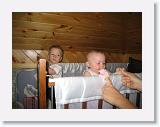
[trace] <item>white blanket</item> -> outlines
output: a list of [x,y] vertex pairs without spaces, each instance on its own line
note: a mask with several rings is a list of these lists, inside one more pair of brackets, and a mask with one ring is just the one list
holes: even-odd
[[[102,79],[102,78],[96,76],[94,77],[65,77],[61,78],[49,79],[49,82],[55,82],[55,92],[56,102],[57,106],[64,104],[80,102],[96,100],[101,98],[102,91],[101,91],[103,86],[105,85]],[[110,78],[115,88],[119,90],[122,93],[134,93],[137,91],[129,89],[122,85],[121,81],[121,77],[120,75],[112,74]]]

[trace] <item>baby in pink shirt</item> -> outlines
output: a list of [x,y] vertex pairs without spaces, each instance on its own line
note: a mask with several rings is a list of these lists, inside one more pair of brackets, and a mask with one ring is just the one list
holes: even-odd
[[105,69],[106,61],[104,53],[103,53],[99,51],[90,51],[92,52],[88,53],[87,57],[87,61],[86,64],[87,68],[84,72],[83,75],[86,76],[101,76],[102,78],[102,75],[108,76],[109,78],[110,72]]

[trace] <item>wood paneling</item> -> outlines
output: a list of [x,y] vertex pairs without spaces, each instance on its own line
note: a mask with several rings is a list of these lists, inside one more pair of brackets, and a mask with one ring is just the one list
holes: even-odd
[[[36,62],[37,57],[48,59],[48,52],[45,50],[13,50],[13,55],[12,59],[13,63],[13,68],[36,68],[37,66],[37,60]],[[117,63],[121,62],[123,63],[128,62],[129,57],[132,57],[136,59],[142,60],[142,55],[140,54],[131,54],[113,53],[105,53],[106,58],[106,62],[110,63],[114,62]],[[82,63],[86,62],[86,56],[88,52],[70,51],[65,51],[64,53],[64,57],[62,62],[67,63]],[[27,53],[27,57],[26,55]]]
[[14,68],[20,67],[29,68],[36,66],[37,55],[39,55],[43,58],[47,58],[48,53],[47,51],[50,46],[54,44],[61,45],[65,52],[63,62],[85,62],[87,53],[92,50],[100,50],[106,53],[107,61],[112,62],[128,62],[128,57],[132,56],[138,59],[142,59],[142,13],[136,12],[55,12],[40,12],[12,12],[12,42],[13,50],[12,59]]
[[[14,12],[12,16],[13,20],[13,49],[37,49],[35,50],[44,49],[48,49],[49,46],[56,42],[64,47],[65,50],[71,50],[67,47],[72,47],[72,50],[78,51],[82,51],[81,47],[85,47],[86,51],[93,49],[103,49],[101,50],[107,49],[106,52],[119,52],[123,53],[134,52],[133,48],[137,48],[136,52],[141,50],[141,46],[135,46],[129,43],[133,40],[132,42],[136,41],[137,44],[141,43],[141,13],[109,12],[98,12],[100,13],[93,12],[90,13],[80,12],[73,13],[75,12],[50,13],[44,12],[46,13],[39,13],[33,12],[35,13],[27,12]],[[127,46],[121,46],[125,44]]]

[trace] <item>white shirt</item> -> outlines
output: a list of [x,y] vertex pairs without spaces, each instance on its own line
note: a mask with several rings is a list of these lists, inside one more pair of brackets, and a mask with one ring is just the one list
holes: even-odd
[[51,64],[53,65],[48,66],[56,72],[56,74],[55,75],[51,75],[51,78],[57,78],[62,77],[62,67],[60,65],[56,64]]

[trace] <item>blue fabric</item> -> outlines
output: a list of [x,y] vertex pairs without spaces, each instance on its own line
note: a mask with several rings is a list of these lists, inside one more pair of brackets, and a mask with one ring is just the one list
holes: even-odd
[[29,84],[34,86],[36,88],[37,81],[36,80],[34,76],[36,73],[36,69],[25,69],[27,70],[22,70],[17,73],[17,80],[16,78],[17,84],[17,93],[16,100],[21,103],[23,104],[24,94],[24,89],[25,85]]

